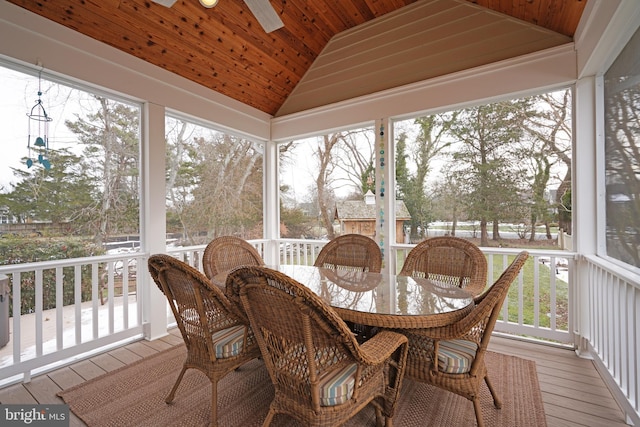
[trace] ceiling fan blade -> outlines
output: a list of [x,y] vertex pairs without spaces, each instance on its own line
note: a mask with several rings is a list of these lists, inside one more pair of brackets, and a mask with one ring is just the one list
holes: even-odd
[[[283,27],[284,25],[279,16],[271,4],[269,0],[244,0],[245,3],[262,26],[266,33],[269,33]],[[170,8],[178,0],[151,0],[154,2]]]
[[156,3],[164,6],[169,8],[173,6],[177,0],[151,0]]
[[269,33],[284,26],[284,25],[279,16],[268,0],[244,0],[245,3],[262,26],[266,33]]

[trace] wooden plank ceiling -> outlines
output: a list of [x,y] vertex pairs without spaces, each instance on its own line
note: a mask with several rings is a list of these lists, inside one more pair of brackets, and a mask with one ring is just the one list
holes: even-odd
[[[7,0],[21,7],[181,76],[274,116],[290,113],[342,100],[338,90],[334,95],[311,103],[303,91],[297,90],[299,99],[285,109],[281,108],[333,37],[355,27],[381,23],[383,15],[398,16],[404,7],[431,10],[447,8],[448,13],[439,12],[423,25],[433,27],[436,19],[449,19],[453,30],[455,20],[461,18],[459,13],[451,13],[451,8],[483,10],[512,24],[517,20],[531,28],[537,28],[547,35],[555,35],[554,41],[534,48],[538,49],[572,40],[587,0],[411,0],[270,0],[285,26],[267,35],[242,0],[222,0],[212,9],[203,8],[197,0],[178,0],[170,9],[149,0]],[[367,92],[383,90],[408,81],[402,79],[396,82],[372,84],[349,96],[357,96]],[[449,68],[441,66],[435,73],[444,74],[458,70],[453,65]],[[468,68],[483,64],[482,60],[476,63],[457,64]],[[440,54],[453,46],[442,43]],[[415,79],[423,79],[425,75],[416,75]],[[361,35],[355,42],[362,43]],[[446,24],[436,20],[438,26]]]

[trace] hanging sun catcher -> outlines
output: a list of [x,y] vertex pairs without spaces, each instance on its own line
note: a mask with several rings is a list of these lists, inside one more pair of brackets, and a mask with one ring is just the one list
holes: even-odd
[[383,262],[383,268],[385,268],[384,262],[385,240],[385,207],[384,203],[385,191],[385,144],[384,119],[381,119],[380,122],[378,144],[379,142],[379,153],[378,157],[379,161],[379,166],[378,170],[379,178],[379,198],[376,197],[378,213],[378,221],[380,229],[378,234],[379,244],[381,250]]
[[[36,161],[40,164],[47,170],[51,169],[51,165],[47,157],[49,148],[48,143],[48,130],[49,124],[53,119],[49,117],[42,103],[41,96],[42,96],[41,85],[41,71],[38,77],[38,98],[35,104],[27,114],[28,118],[28,156],[26,164],[29,169]],[[32,137],[35,138],[32,144]]]

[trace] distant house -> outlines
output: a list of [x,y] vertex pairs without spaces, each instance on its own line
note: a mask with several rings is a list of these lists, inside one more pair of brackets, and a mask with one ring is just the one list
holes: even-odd
[[0,206],[0,224],[13,224],[18,222],[18,218],[12,215],[8,207],[4,206]]
[[[364,235],[375,239],[376,231],[376,216],[375,195],[368,190],[364,200],[352,200],[337,202],[334,214],[334,221],[339,221],[340,234],[354,233]],[[411,219],[409,212],[402,200],[396,200],[396,243],[404,243],[404,222]]]

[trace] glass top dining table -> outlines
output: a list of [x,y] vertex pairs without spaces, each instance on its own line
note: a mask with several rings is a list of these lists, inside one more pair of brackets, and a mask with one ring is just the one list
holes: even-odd
[[[309,288],[331,306],[345,321],[382,328],[428,328],[448,325],[464,317],[473,308],[473,296],[460,288],[427,279],[343,269],[336,270],[318,267],[301,265],[266,266],[283,273]],[[213,278],[212,283],[224,289],[227,273],[221,273]]]

